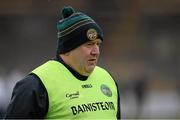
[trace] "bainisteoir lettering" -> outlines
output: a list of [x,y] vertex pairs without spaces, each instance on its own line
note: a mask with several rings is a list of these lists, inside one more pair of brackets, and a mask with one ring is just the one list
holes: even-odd
[[97,102],[95,103],[81,104],[82,105],[72,106],[71,108],[73,115],[75,115],[86,112],[100,111],[103,110],[115,110],[115,107],[113,102]]

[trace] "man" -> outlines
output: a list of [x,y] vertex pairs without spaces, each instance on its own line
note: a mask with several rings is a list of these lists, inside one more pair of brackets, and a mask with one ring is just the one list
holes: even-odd
[[53,119],[51,118],[60,119],[120,119],[120,107],[118,90],[117,86],[115,82],[109,73],[100,67],[96,66],[100,52],[99,47],[103,39],[103,34],[101,29],[98,25],[93,19],[88,16],[84,14],[79,12],[75,12],[72,7],[64,7],[62,11],[62,17],[64,18],[57,23],[58,35],[58,45],[56,59],[50,60],[44,64],[40,66],[34,70],[28,75],[16,84],[15,88],[14,88],[10,104],[9,104],[5,118],[42,118]]

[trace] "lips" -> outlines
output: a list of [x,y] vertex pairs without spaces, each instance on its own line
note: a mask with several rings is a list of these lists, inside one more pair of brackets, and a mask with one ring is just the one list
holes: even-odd
[[87,61],[96,61],[96,59],[90,59]]
[[90,59],[88,60],[91,64],[95,64],[96,63],[96,59]]

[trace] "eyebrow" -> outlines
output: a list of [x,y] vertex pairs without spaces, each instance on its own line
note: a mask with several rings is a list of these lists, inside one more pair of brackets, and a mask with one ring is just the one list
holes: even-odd
[[95,42],[100,43],[102,43],[101,39],[100,41],[89,41],[86,43],[90,42],[88,43],[97,43]]

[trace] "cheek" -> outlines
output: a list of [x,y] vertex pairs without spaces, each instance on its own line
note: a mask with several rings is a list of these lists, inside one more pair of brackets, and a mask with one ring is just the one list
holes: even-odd
[[90,55],[90,50],[86,48],[82,48],[77,51],[76,52],[74,55],[75,59],[76,57],[77,62],[82,62],[80,63],[85,62],[89,59]]
[[79,61],[78,62],[80,63],[81,67],[84,66],[85,67],[88,63],[88,59],[89,59],[88,55],[84,54],[81,54],[78,59]]
[[78,54],[80,55],[78,56],[82,56],[80,57],[86,60],[87,58],[88,60],[88,58],[90,54],[90,50],[88,49],[83,49],[81,52],[80,50]]
[[85,54],[81,52],[77,52],[74,56],[75,59],[73,59],[77,62],[75,63],[83,64],[87,59],[87,58],[86,54]]

